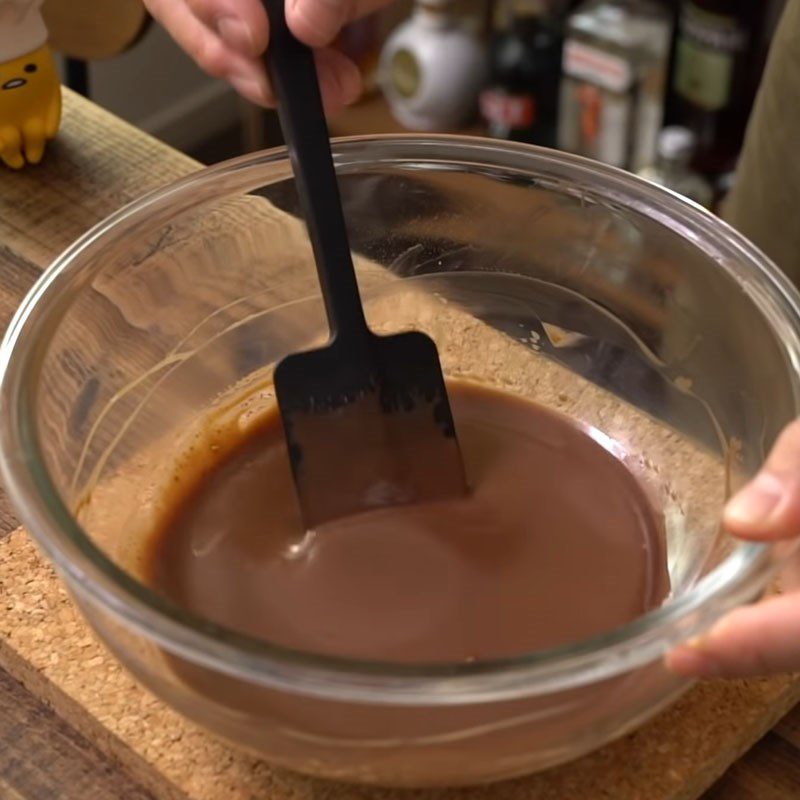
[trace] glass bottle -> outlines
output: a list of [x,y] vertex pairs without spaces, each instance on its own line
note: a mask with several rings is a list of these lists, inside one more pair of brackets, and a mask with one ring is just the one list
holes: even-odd
[[674,72],[672,78],[671,121],[690,128],[697,136],[697,148],[693,162],[696,169],[712,179],[731,171],[736,163],[765,62],[770,28],[783,1],[763,2],[756,0],[682,0],[676,46]]
[[587,0],[570,16],[564,48],[559,130],[559,147],[620,167],[637,170],[654,163],[658,133],[662,127],[672,24],[671,16],[664,6],[651,0]]
[[491,137],[555,147],[557,142],[557,124],[562,51],[562,20],[548,0],[506,0],[505,7],[506,25],[494,36],[490,50],[490,83],[480,96],[480,109]]
[[640,176],[683,195],[709,210],[713,203],[713,193],[711,185],[700,175],[693,171],[690,166],[696,147],[696,136],[689,129],[678,126],[670,126],[663,129],[659,135],[657,149],[657,158],[654,166],[640,170]]

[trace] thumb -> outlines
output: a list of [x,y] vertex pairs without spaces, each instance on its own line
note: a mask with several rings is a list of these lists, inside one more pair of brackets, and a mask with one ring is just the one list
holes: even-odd
[[287,23],[296,37],[309,46],[317,48],[329,45],[336,37],[349,18],[353,0],[287,0],[286,7],[286,13]]
[[797,670],[800,666],[800,595],[793,593],[770,598],[758,604],[737,609],[726,616],[701,638],[673,650],[667,657],[667,667],[679,674],[703,678],[759,676]]
[[800,421],[795,421],[783,431],[759,474],[734,497],[725,511],[724,522],[727,529],[733,534],[743,538],[757,540],[776,540],[800,537]]

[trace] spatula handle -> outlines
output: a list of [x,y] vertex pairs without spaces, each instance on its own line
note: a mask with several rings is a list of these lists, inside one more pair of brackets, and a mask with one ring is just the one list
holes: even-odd
[[314,59],[312,50],[294,37],[286,22],[284,0],[264,0],[270,23],[270,44],[265,58],[267,70],[277,97],[280,122],[289,150],[299,196],[304,212],[314,253],[332,336],[339,338],[361,337],[368,335],[344,220]]

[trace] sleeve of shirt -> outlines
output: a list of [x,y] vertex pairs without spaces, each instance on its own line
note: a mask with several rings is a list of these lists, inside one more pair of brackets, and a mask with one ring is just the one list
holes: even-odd
[[0,0],[0,13],[7,19],[12,22],[18,22],[32,10],[39,9],[42,5],[44,0]]
[[723,210],[723,217],[761,248],[800,287],[800,0],[789,0],[777,29],[747,132],[734,186]]

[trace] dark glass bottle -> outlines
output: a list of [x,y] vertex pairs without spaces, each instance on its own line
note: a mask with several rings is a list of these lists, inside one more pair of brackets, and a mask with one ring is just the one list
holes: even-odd
[[777,3],[752,0],[683,0],[681,7],[675,53],[669,121],[687,127],[695,134],[697,143],[693,167],[713,180],[734,169],[765,62],[771,23]]
[[556,11],[553,3],[542,0],[506,0],[506,24],[494,37],[490,51],[490,82],[480,99],[481,112],[492,137],[552,147],[556,147],[563,33],[563,17]]

